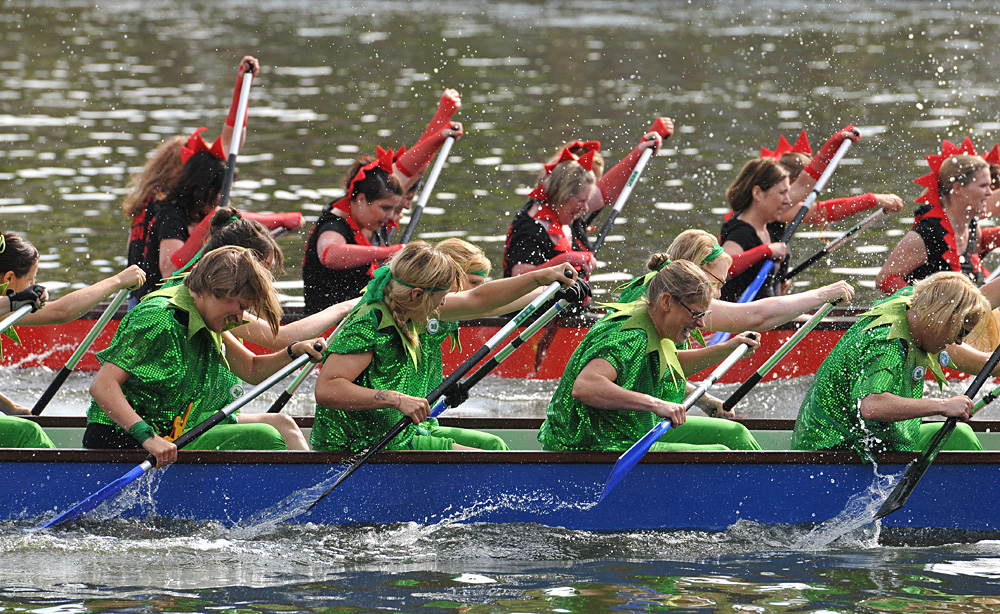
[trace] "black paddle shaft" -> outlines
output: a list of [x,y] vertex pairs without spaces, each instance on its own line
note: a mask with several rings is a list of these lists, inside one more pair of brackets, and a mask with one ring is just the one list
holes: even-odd
[[[957,418],[949,417],[931,441],[923,455],[907,469],[900,481],[876,513],[875,519],[880,519],[903,507],[918,483],[932,463],[937,454],[957,425]],[[994,369],[1000,361],[1000,346],[991,355],[983,368],[978,374],[965,393],[970,399],[974,397],[989,377]]]
[[61,386],[74,370],[64,366],[57,374],[46,390],[45,390],[32,409],[32,414],[37,416],[41,414],[44,409],[55,395]]

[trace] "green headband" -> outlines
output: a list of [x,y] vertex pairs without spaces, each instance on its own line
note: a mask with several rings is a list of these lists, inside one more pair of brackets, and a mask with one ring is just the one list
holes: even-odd
[[468,275],[474,275],[479,276],[485,278],[488,276],[488,271],[484,270],[480,270],[482,271],[470,271],[465,273]]
[[707,264],[713,261],[725,252],[719,243],[713,246],[713,247],[710,253],[702,260],[700,264],[703,265]]
[[389,281],[394,280],[402,285],[412,288],[418,288],[428,292],[441,291],[447,291],[451,288],[422,287],[405,282],[393,276],[388,265],[384,265],[374,271],[373,278],[368,284],[361,302],[364,304],[368,304],[384,300],[384,292]]

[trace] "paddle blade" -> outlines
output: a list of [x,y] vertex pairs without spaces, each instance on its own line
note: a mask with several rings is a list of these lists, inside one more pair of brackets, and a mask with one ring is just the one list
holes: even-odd
[[915,488],[934,460],[940,448],[946,441],[956,426],[957,422],[953,417],[946,421],[928,447],[927,452],[909,466],[902,477],[889,496],[876,513],[875,519],[880,519],[894,512],[903,507]]
[[640,439],[621,455],[614,465],[600,497],[598,503],[604,500],[609,493],[614,489],[631,470],[646,454],[655,442],[672,426],[668,420],[663,420]]
[[76,519],[95,508],[103,502],[116,494],[143,475],[152,465],[147,461],[137,466],[124,475],[93,494],[83,501],[51,520],[34,528],[36,530],[51,528]]

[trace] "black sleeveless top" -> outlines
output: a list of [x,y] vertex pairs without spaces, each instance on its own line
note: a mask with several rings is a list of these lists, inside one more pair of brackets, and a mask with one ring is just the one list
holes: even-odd
[[[734,216],[722,224],[719,241],[720,245],[728,241],[733,241],[740,245],[744,251],[763,245],[754,228],[749,224]],[[766,261],[766,259],[760,261],[736,277],[728,279],[721,292],[721,299],[730,302],[737,302],[742,294],[751,284]],[[787,258],[775,272],[771,283],[762,286],[755,299],[781,295],[779,278],[781,273],[787,270]],[[781,222],[773,222],[766,225],[772,243],[779,241],[785,229],[785,224]]]
[[354,231],[345,218],[334,213],[332,208],[328,205],[317,221],[308,241],[302,268],[305,314],[311,315],[337,303],[358,297],[371,279],[370,270],[372,266],[366,265],[349,269],[330,269],[321,262],[317,249],[319,237],[323,232],[332,231],[341,234],[348,244],[357,244]]

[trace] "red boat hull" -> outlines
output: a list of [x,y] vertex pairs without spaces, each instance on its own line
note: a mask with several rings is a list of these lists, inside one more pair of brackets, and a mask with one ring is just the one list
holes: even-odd
[[[572,353],[599,314],[562,318],[557,325],[538,333],[509,356],[493,373],[500,377],[530,379],[557,379],[561,376]],[[18,346],[8,339],[3,340],[4,365],[19,367],[45,367],[56,370],[64,366],[80,342],[91,329],[103,310],[97,309],[78,320],[60,325],[29,327],[17,327],[24,345]],[[765,380],[793,378],[814,373],[860,311],[855,309],[836,310],[823,321],[766,376]],[[720,380],[725,383],[743,382],[793,334],[804,318],[762,334],[761,347],[749,358],[738,363]],[[450,352],[450,342],[445,342],[444,359],[446,372],[450,372],[497,332],[507,321],[502,318],[489,318],[467,322],[461,331],[462,347],[460,351]],[[77,370],[92,371],[100,367],[94,353],[108,346],[117,327],[122,311],[107,326],[77,366]],[[301,314],[300,310],[288,309],[285,321],[297,319]],[[959,372],[946,371],[950,378],[963,377]],[[254,351],[265,352],[264,348],[248,343]],[[692,379],[700,379],[696,374]]]

